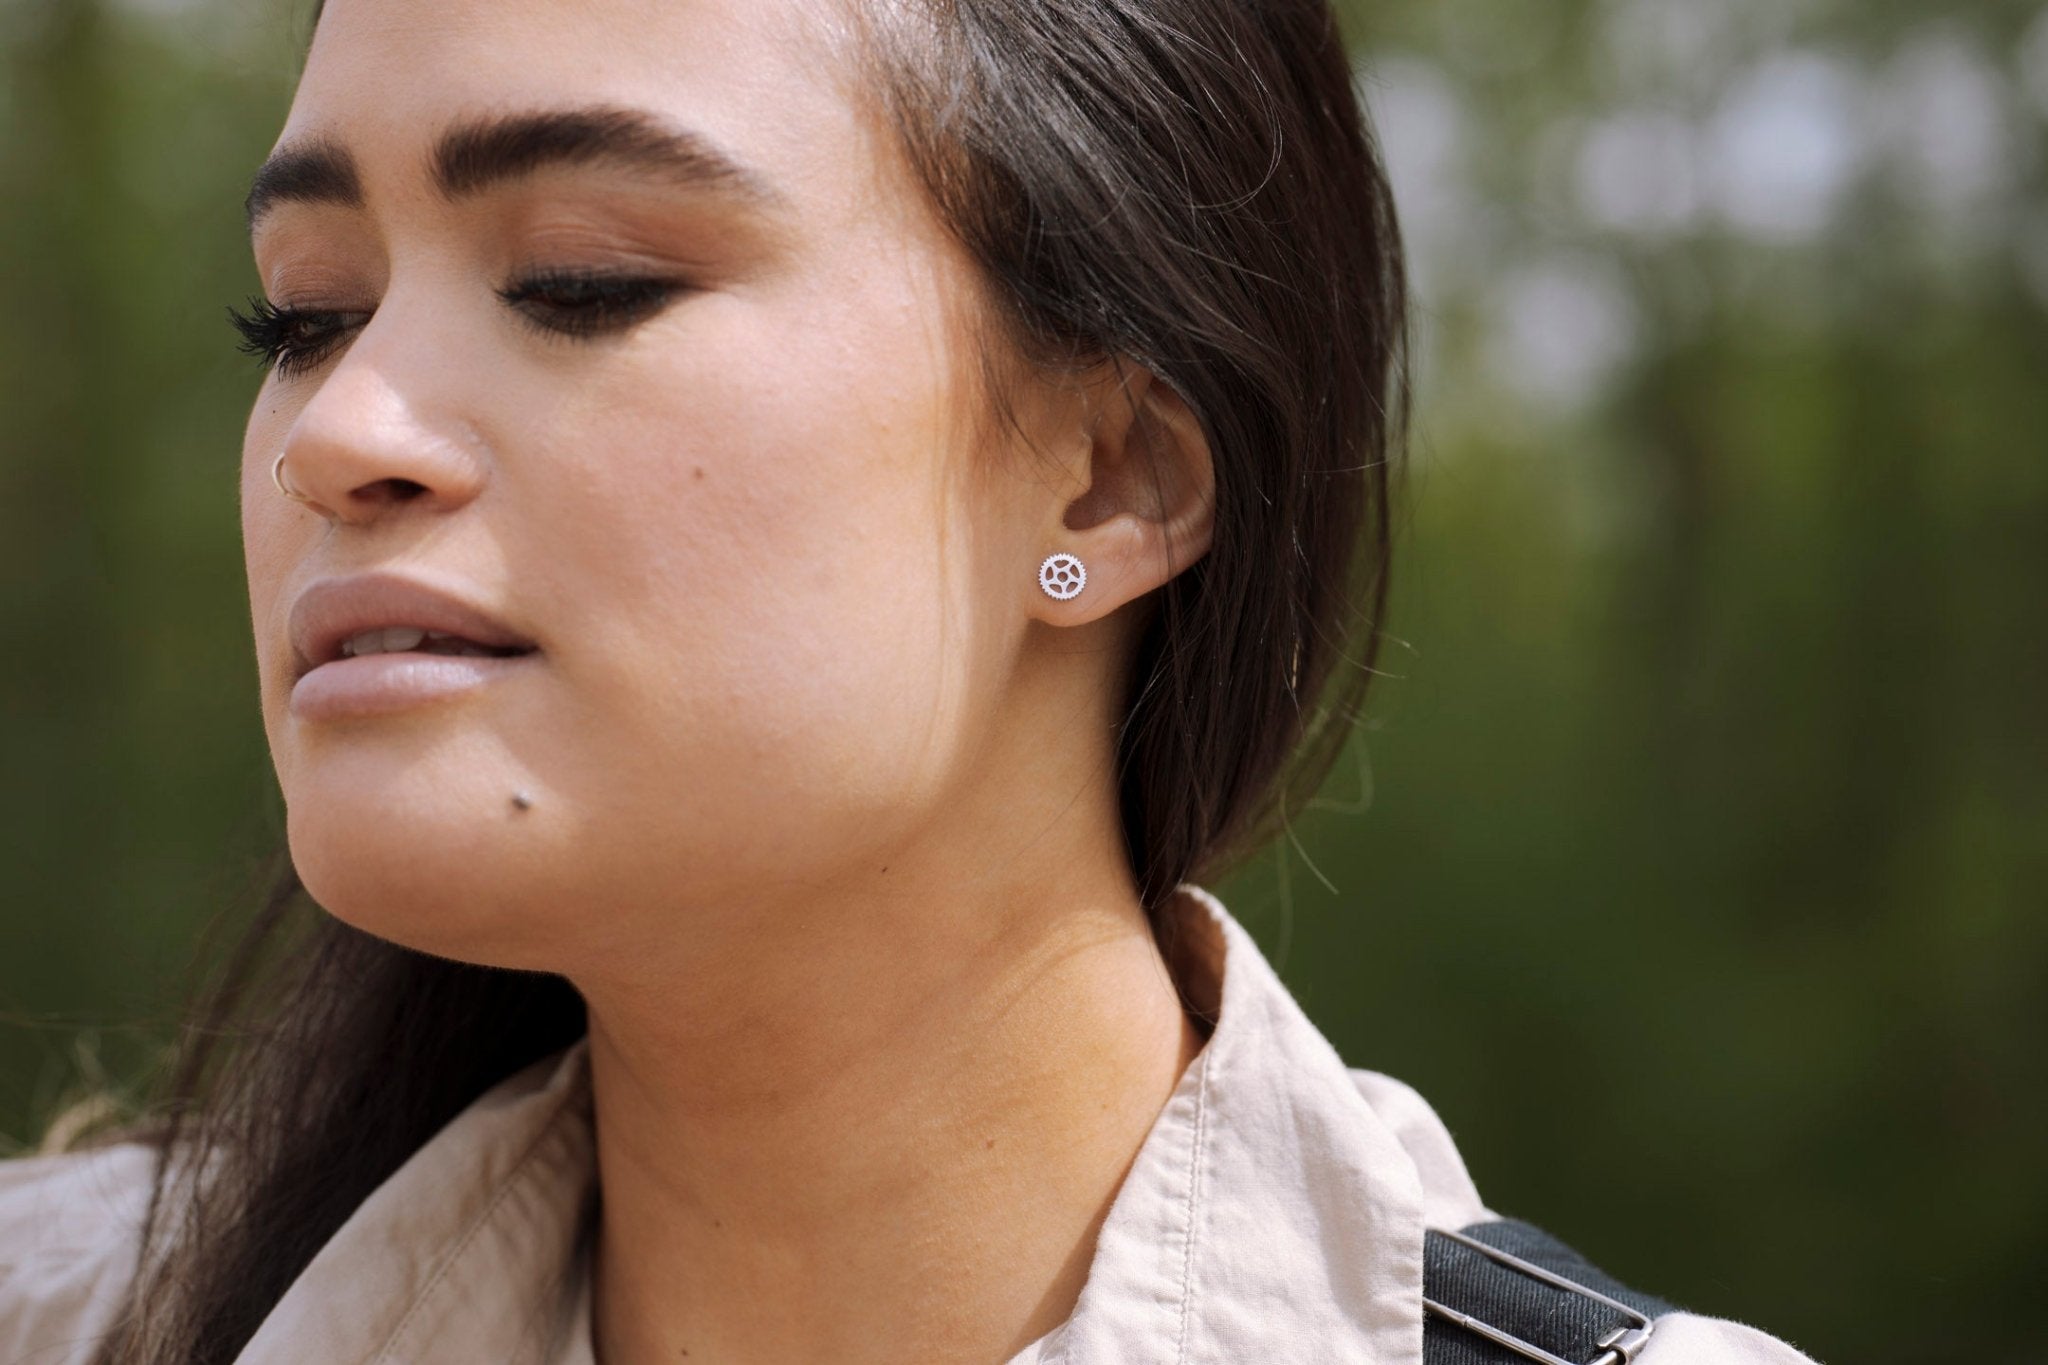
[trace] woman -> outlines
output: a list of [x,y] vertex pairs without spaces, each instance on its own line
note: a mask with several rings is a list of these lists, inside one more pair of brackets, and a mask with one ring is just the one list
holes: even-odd
[[[247,201],[262,295],[236,322],[271,371],[249,418],[240,495],[264,723],[287,805],[290,870],[188,1041],[158,1128],[10,1164],[0,1179],[0,1359],[46,1362],[1269,1361],[1496,1360],[1502,1324],[1571,1360],[1801,1361],[1782,1341],[1624,1289],[1481,1203],[1442,1124],[1412,1089],[1339,1060],[1203,881],[1254,851],[1327,768],[1369,676],[1385,585],[1389,462],[1399,449],[1405,295],[1394,213],[1329,12],[1309,0],[980,0],[882,7],[800,1],[332,0],[319,19],[289,118]],[[1473,1244],[1569,1272],[1555,1285]]]

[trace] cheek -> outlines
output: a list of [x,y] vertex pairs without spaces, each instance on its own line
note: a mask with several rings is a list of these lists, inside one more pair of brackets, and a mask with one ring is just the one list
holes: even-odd
[[848,346],[846,328],[820,322],[805,341],[801,322],[731,304],[690,318],[696,342],[649,348],[645,364],[617,368],[554,427],[557,455],[542,462],[548,486],[517,499],[548,518],[533,539],[545,545],[564,686],[584,709],[580,752],[564,755],[590,791],[634,794],[624,818],[649,820],[641,835],[674,842],[680,813],[729,855],[753,836],[767,853],[788,847],[793,823],[813,842],[837,820],[854,839],[882,814],[913,811],[945,783],[963,736],[959,697],[975,695],[973,510],[960,501],[959,461],[946,433],[952,411],[943,362],[894,337]]

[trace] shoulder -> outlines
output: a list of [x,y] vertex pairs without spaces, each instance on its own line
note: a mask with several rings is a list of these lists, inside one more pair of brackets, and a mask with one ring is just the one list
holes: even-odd
[[[1697,1313],[1628,1288],[1541,1230],[1488,1208],[1481,1199],[1448,1128],[1415,1088],[1385,1073],[1352,1068],[1352,1080],[1377,1117],[1390,1128],[1415,1166],[1422,1188],[1426,1223],[1430,1228],[1458,1230],[1513,1250],[1554,1272],[1634,1304],[1653,1318],[1653,1327],[1634,1365],[1814,1365],[1813,1359],[1784,1340],[1739,1321]],[[1512,1302],[1508,1316],[1540,1306],[1546,1326],[1553,1327],[1567,1315],[1570,1300],[1544,1297],[1553,1293],[1528,1278],[1490,1263],[1473,1262],[1459,1292],[1478,1295],[1464,1305],[1483,1318],[1482,1308],[1505,1299]],[[1489,1360],[1484,1354],[1467,1354],[1475,1342],[1433,1324],[1426,1361]],[[1440,1248],[1432,1260],[1432,1287],[1447,1267],[1437,1260],[1448,1248]]]
[[1657,1317],[1652,1339],[1637,1358],[1635,1365],[1815,1365],[1814,1360],[1787,1341],[1740,1322],[1680,1310]]
[[154,1177],[157,1150],[140,1142],[120,1142],[101,1147],[0,1160],[0,1361],[35,1360],[40,1365],[63,1365],[87,1359],[133,1276],[142,1222]]

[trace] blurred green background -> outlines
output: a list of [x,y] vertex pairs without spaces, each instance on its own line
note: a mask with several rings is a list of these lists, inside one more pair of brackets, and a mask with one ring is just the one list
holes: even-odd
[[[1393,635],[1367,725],[1296,838],[1218,888],[1349,1060],[1413,1082],[1448,1122],[1490,1206],[1546,1225],[1628,1280],[1700,1311],[1754,1321],[1829,1363],[2048,1359],[2048,991],[2048,103],[2048,7],[1809,0],[1388,0],[1347,10],[1410,236],[1421,305],[1419,427],[1403,511]],[[234,903],[283,827],[258,718],[234,498],[241,425],[257,382],[222,313],[255,289],[238,204],[287,107],[304,15],[272,0],[0,0],[0,704],[0,833],[11,872],[0,917],[0,1130],[14,1147],[86,1081],[129,1079],[157,1038],[201,924]]]

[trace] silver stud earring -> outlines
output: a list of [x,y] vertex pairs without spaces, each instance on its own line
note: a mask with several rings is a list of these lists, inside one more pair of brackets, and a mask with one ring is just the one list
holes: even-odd
[[1038,572],[1038,580],[1043,590],[1054,599],[1067,600],[1079,595],[1086,583],[1086,570],[1081,561],[1073,555],[1062,552],[1050,555],[1042,562]]

